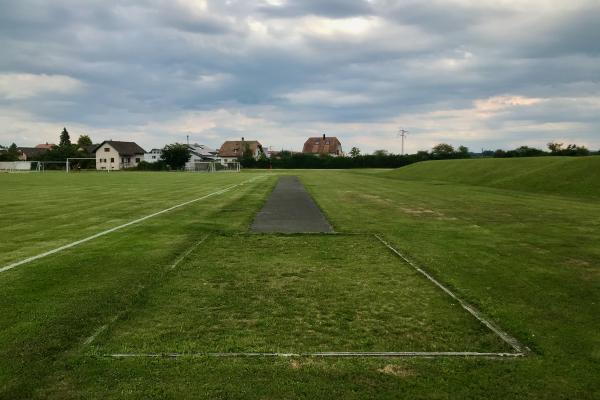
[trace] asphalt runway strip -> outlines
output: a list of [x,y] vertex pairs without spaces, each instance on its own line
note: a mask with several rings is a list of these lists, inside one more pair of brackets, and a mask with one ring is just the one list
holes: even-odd
[[280,178],[274,190],[263,207],[257,214],[249,231],[256,233],[333,233],[334,230],[308,192],[300,181],[297,176],[285,176]]

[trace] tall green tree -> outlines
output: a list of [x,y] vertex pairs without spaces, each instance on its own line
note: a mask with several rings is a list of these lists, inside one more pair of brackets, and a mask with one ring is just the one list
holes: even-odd
[[191,156],[191,151],[187,145],[178,143],[167,145],[163,148],[161,158],[170,168],[175,170],[179,170],[183,169],[186,163],[190,160]]
[[352,148],[349,153],[352,158],[355,158],[359,156],[360,154],[360,149],[356,147],[352,147]]
[[451,158],[454,154],[454,148],[452,145],[444,143],[440,143],[432,148],[432,152],[431,153],[434,158],[440,159],[444,159]]
[[72,145],[71,144],[70,136],[66,128],[67,127],[64,127],[62,133],[61,131],[60,137],[59,146],[65,148]]
[[19,159],[19,153],[17,145],[13,142],[8,148],[6,151],[0,153],[0,161],[18,161]]
[[85,134],[81,134],[78,139],[77,144],[79,147],[89,146],[93,144],[93,143],[89,135]]

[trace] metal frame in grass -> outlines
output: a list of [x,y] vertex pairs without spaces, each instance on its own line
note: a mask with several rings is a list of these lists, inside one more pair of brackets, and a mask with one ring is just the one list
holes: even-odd
[[[209,357],[222,358],[252,358],[256,357],[275,358],[303,357],[324,358],[394,358],[403,357],[436,358],[449,358],[454,357],[475,358],[513,359],[527,356],[530,351],[527,347],[521,344],[517,339],[500,328],[484,317],[482,313],[464,300],[396,249],[379,234],[368,234],[375,238],[395,255],[418,272],[453,299],[465,310],[500,338],[514,350],[513,352],[481,352],[459,351],[395,351],[373,352],[344,352],[340,351],[318,352],[214,352],[180,353],[175,352],[161,353],[119,353],[103,354],[102,357],[115,358],[164,358],[169,359],[186,357],[191,358]],[[173,269],[203,243],[209,236],[205,236],[200,242],[195,243],[183,253],[169,269]],[[100,332],[106,329],[108,325],[104,325],[84,343],[90,345]],[[328,233],[324,235],[348,235],[348,233]],[[364,233],[350,233],[350,235],[368,235]],[[115,322],[118,318],[114,317],[110,322]]]

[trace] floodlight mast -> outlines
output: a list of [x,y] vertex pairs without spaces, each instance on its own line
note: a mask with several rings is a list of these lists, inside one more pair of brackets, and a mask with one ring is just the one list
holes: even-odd
[[400,128],[397,135],[401,137],[401,155],[404,155],[404,146],[406,134],[408,133],[408,131],[401,128]]

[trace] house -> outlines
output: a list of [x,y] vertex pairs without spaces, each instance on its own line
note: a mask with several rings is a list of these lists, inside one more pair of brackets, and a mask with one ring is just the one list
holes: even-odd
[[145,150],[134,142],[115,141],[109,140],[101,143],[93,150],[96,158],[96,170],[117,170],[136,167],[144,158]]
[[230,162],[235,162],[244,155],[244,151],[248,148],[251,152],[252,156],[256,159],[260,158],[260,156],[264,154],[263,147],[258,141],[254,140],[247,141],[242,137],[242,141],[227,141],[223,143],[218,152],[219,158],[223,164]]
[[187,170],[195,170],[195,163],[200,162],[205,162],[216,161],[218,157],[218,151],[207,146],[195,143],[188,146],[191,155],[190,160],[186,163],[185,168]]
[[36,147],[18,147],[17,150],[19,154],[19,160],[24,161],[40,159],[38,158],[49,150],[50,149],[44,148],[40,148]]
[[327,137],[324,133],[321,137],[312,137],[308,138],[304,145],[302,153],[307,154],[322,155],[339,156],[343,156],[343,153],[341,143],[337,137]]
[[39,144],[35,146],[35,148],[42,149],[50,150],[57,145],[53,144],[50,144],[47,142],[44,144]]
[[144,156],[143,160],[146,162],[150,163],[154,163],[160,160],[162,155],[162,149],[155,148],[151,150],[150,151],[150,152],[145,153]]

